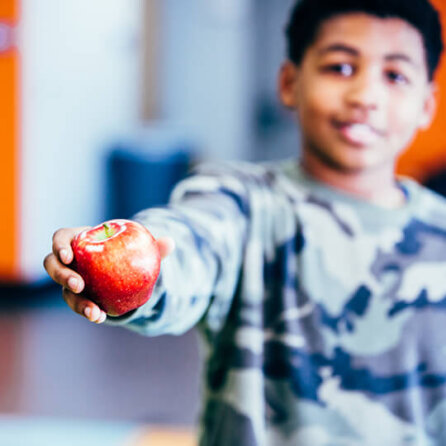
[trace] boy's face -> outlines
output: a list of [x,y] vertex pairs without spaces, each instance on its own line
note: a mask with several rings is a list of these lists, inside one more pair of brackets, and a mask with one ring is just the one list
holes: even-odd
[[369,171],[375,169],[393,170],[396,157],[409,143],[418,129],[429,125],[434,112],[433,88],[428,79],[423,42],[420,33],[409,24],[399,18],[383,19],[361,13],[335,16],[323,23],[315,41],[307,50],[300,65],[296,66],[289,61],[283,65],[279,80],[279,87],[281,99],[285,106],[295,109],[300,122],[303,140],[303,156],[309,156],[332,169],[349,173]]

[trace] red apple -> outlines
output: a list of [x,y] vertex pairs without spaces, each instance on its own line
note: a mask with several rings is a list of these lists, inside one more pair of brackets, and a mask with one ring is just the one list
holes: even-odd
[[79,273],[85,282],[85,295],[99,306],[108,314],[112,316],[122,315],[146,303],[150,296],[160,271],[160,253],[157,243],[149,231],[142,225],[133,221],[120,219],[108,221],[90,229],[81,232],[74,238],[71,244],[74,254],[73,269]]

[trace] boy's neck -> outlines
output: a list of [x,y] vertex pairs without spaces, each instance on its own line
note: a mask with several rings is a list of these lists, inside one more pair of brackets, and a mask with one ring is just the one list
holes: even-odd
[[347,172],[326,165],[309,157],[304,156],[301,160],[301,165],[305,172],[315,179],[330,186],[369,202],[385,208],[397,208],[403,206],[406,200],[406,196],[400,186],[398,186],[393,168],[376,169],[370,172],[358,171],[360,172]]

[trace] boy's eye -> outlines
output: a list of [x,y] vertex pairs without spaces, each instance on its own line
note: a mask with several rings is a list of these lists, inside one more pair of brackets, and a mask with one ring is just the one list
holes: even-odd
[[333,64],[326,67],[326,71],[348,77],[348,76],[352,76],[354,72],[354,69],[352,65],[344,63],[339,63],[341,64]]
[[391,70],[386,73],[387,78],[393,83],[400,85],[405,85],[409,83],[409,79],[404,75],[396,71]]

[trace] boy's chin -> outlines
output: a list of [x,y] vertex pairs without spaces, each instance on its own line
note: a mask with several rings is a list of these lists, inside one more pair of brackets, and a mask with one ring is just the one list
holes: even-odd
[[356,148],[344,144],[336,145],[332,144],[323,148],[319,145],[308,146],[303,152],[303,157],[306,164],[311,165],[313,169],[320,169],[351,175],[365,174],[381,170],[384,172],[393,171],[397,157],[399,152],[392,156],[384,147],[380,146]]
[[369,173],[380,171],[393,171],[395,160],[393,159],[384,159],[368,157],[365,157],[361,159],[354,159],[354,157],[349,159],[343,158],[332,158],[326,157],[324,161],[325,167],[335,172],[336,172],[348,175],[365,175]]

